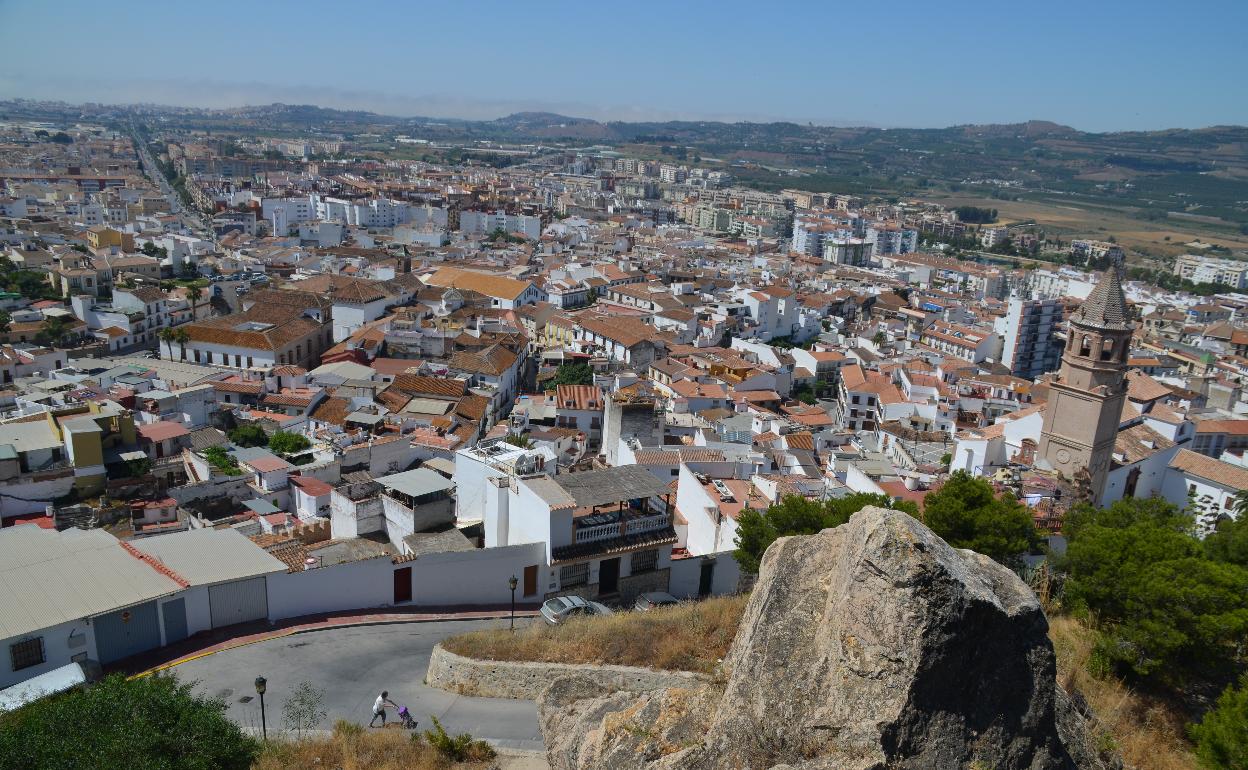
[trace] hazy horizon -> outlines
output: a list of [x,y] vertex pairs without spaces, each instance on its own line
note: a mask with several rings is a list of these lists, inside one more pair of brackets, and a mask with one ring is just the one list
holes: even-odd
[[105,13],[81,0],[53,4],[12,0],[0,3],[0,43],[8,55],[0,79],[0,98],[48,99],[72,103],[149,104],[216,109],[281,103],[375,112],[384,115],[488,120],[527,110],[600,120],[647,121],[686,120],[814,123],[819,125],[921,128],[1048,121],[1095,132],[1248,125],[1248,49],[1235,38],[1248,21],[1248,6],[1223,0],[1202,0],[1196,8],[1150,1],[1056,2],[1029,8],[970,0],[942,5],[905,1],[885,7],[800,4],[772,7],[726,0],[712,6],[633,3],[625,14],[612,7],[556,1],[533,7],[504,4],[473,9],[378,0],[364,10],[313,0],[296,6],[219,1],[207,13],[195,6],[137,1]]

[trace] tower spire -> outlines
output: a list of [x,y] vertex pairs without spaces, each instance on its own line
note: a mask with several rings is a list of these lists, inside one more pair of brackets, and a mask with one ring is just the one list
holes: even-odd
[[1133,328],[1128,310],[1117,267],[1112,266],[1105,270],[1100,281],[1082,305],[1071,317],[1071,321],[1084,326],[1108,330],[1127,330]]

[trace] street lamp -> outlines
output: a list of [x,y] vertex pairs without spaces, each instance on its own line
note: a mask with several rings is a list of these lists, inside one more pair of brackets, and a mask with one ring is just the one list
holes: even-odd
[[263,739],[267,742],[267,725],[265,713],[264,697],[267,687],[267,680],[262,676],[257,676],[254,683],[256,691],[260,699],[262,722],[262,731]]
[[508,581],[511,592],[511,604],[510,627],[510,631],[514,633],[515,607],[515,594],[518,583],[517,577],[513,574]]

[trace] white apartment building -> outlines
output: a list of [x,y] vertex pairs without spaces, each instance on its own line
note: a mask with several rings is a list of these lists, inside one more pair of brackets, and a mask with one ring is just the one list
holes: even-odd
[[1218,258],[1200,255],[1185,254],[1177,257],[1174,268],[1174,274],[1182,278],[1198,283],[1221,283],[1237,290],[1248,288],[1248,262],[1239,260]]
[[464,211],[460,215],[460,233],[472,235],[487,235],[499,229],[507,233],[518,233],[530,240],[537,240],[541,233],[541,219],[536,216],[508,214],[501,210],[491,212]]
[[1060,366],[1062,351],[1062,341],[1055,336],[1063,321],[1063,304],[1057,300],[1025,300],[1013,295],[1008,302],[1007,311],[1002,324],[1003,351],[1002,363],[1010,368],[1011,375],[1033,380],[1045,373],[1057,370]]
[[879,255],[912,253],[917,250],[918,236],[918,231],[914,229],[900,226],[892,223],[874,223],[866,228],[865,240],[874,243],[873,253]]

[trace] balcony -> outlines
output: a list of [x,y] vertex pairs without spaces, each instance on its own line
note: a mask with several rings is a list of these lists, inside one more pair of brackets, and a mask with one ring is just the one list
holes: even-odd
[[671,525],[671,518],[669,514],[646,514],[634,509],[627,509],[623,512],[617,511],[598,513],[583,517],[576,522],[573,537],[574,544],[594,542],[644,533],[661,531]]

